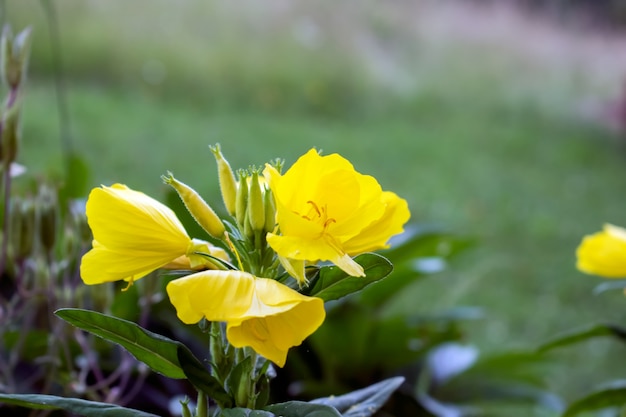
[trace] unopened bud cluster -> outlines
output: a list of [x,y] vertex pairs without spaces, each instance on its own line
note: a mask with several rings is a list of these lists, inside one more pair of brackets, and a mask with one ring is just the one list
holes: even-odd
[[[264,240],[265,233],[274,231],[276,211],[273,195],[259,169],[252,167],[247,170],[238,170],[237,175],[238,180],[235,180],[235,174],[221,152],[219,145],[211,147],[217,162],[220,188],[225,205],[229,214],[235,218],[238,228],[243,235],[250,239],[260,238]],[[276,165],[280,165],[280,161],[276,161]]]
[[12,196],[10,210],[10,228],[1,236],[8,239],[8,256],[5,270],[1,272],[9,277],[16,278],[32,277],[36,281],[50,278],[49,272],[41,272],[54,265],[53,270],[60,273],[64,272],[62,268],[69,267],[77,261],[84,251],[91,243],[91,237],[83,210],[69,210],[63,216],[60,211],[57,193],[56,189],[47,184],[41,184],[36,195],[24,196]]
[[276,211],[273,196],[264,179],[257,168],[253,167],[246,171],[242,170],[238,172],[239,179],[237,190],[237,210],[235,215],[239,229],[249,238],[256,236],[264,237],[266,233],[273,231],[275,227],[275,219]]
[[[210,147],[216,161],[219,184],[224,206],[230,218],[220,218],[209,204],[194,189],[175,178],[173,174],[169,172],[161,178],[164,183],[171,186],[177,193],[188,211],[194,219],[211,237],[223,241],[231,250],[240,264],[239,267],[249,271],[258,271],[254,265],[263,265],[260,270],[264,271],[276,267],[271,260],[268,265],[259,259],[247,259],[247,255],[256,251],[262,253],[264,257],[268,250],[266,238],[267,233],[275,231],[276,223],[276,209],[273,195],[259,168],[251,167],[246,170],[239,170],[235,173],[221,151],[219,144]],[[280,161],[275,161],[273,165],[280,169]]]

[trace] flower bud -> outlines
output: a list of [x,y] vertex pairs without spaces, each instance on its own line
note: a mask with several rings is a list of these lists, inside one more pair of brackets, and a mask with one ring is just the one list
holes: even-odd
[[259,232],[263,230],[265,225],[265,213],[263,193],[259,179],[258,171],[254,170],[250,178],[249,184],[248,209],[248,214],[251,227],[255,232]]
[[14,255],[17,260],[23,260],[31,255],[34,247],[35,225],[35,206],[32,200],[27,199],[25,200],[17,200],[13,201],[11,213],[11,238]]
[[175,179],[169,171],[167,176],[162,176],[163,182],[170,185],[176,190],[188,211],[196,221],[207,233],[216,238],[221,238],[224,234],[225,228],[223,223],[213,210],[202,198],[197,192],[187,185]]
[[248,174],[244,171],[239,171],[239,178],[236,197],[236,207],[235,214],[238,225],[242,228],[244,227],[248,203]]
[[30,27],[25,29],[14,37],[9,26],[6,26],[3,31],[1,43],[2,51],[2,76],[5,83],[13,90],[17,89],[22,82],[28,65],[28,60],[30,48],[31,35],[32,31]]
[[265,218],[264,232],[273,232],[275,228],[276,222],[276,208],[274,198],[272,193],[270,189],[266,189],[264,194],[264,198]]
[[217,145],[210,147],[210,148],[214,155],[218,166],[218,175],[220,187],[224,204],[228,212],[231,216],[235,216],[236,210],[236,205],[237,183],[235,176],[227,160],[222,155],[219,144],[215,144]]

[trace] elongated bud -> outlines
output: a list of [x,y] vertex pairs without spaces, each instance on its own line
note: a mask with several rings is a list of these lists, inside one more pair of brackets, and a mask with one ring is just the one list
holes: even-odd
[[31,199],[15,200],[12,205],[11,216],[11,238],[14,252],[16,260],[24,260],[32,254],[34,245],[35,229],[35,205]]
[[224,225],[221,220],[212,209],[202,198],[196,191],[187,185],[175,179],[169,171],[166,176],[162,176],[163,183],[170,185],[175,189],[188,211],[199,225],[208,233],[213,237],[220,238],[224,235],[225,229]]
[[248,202],[248,174],[244,171],[239,171],[239,180],[237,189],[236,200],[236,207],[235,216],[238,224],[240,228],[244,228]]
[[235,216],[236,210],[236,205],[237,183],[235,176],[227,160],[222,155],[219,144],[215,144],[217,145],[210,147],[210,148],[214,155],[217,163],[220,188],[224,204],[228,212],[231,216]]
[[265,219],[264,232],[273,232],[275,227],[276,221],[276,210],[274,198],[272,193],[269,188],[265,190],[264,197]]
[[2,75],[5,83],[12,89],[16,89],[24,80],[28,64],[32,29],[29,27],[20,32],[17,36],[13,37],[10,27],[6,26],[3,31],[1,44],[2,48]]
[[254,170],[250,178],[249,185],[248,208],[248,215],[252,229],[259,232],[263,230],[265,225],[265,213],[263,193],[260,182],[258,172]]
[[57,198],[54,190],[46,186],[42,186],[38,200],[39,235],[43,246],[47,252],[51,251],[55,245],[57,233],[58,214],[57,209]]

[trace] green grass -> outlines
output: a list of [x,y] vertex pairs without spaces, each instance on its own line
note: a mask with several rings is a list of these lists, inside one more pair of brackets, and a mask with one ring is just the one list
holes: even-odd
[[[492,73],[474,68],[469,76],[452,63],[427,74],[428,87],[400,97],[382,91],[354,61],[354,56],[331,48],[311,55],[286,41],[269,50],[277,34],[246,44],[247,37],[240,34],[210,47],[212,62],[203,78],[204,61],[188,52],[197,46],[197,39],[169,39],[163,47],[169,82],[155,87],[137,79],[137,66],[161,48],[135,32],[127,21],[122,34],[136,34],[138,44],[120,43],[120,33],[107,34],[89,24],[112,28],[106,19],[76,22],[66,17],[81,14],[97,19],[86,10],[74,12],[63,9],[69,90],[74,146],[92,168],[92,186],[120,182],[160,197],[165,189],[158,178],[168,170],[200,191],[210,201],[219,202],[214,160],[207,146],[218,142],[234,168],[260,164],[279,156],[289,164],[312,147],[343,154],[362,172],[376,176],[385,189],[393,190],[409,201],[414,222],[438,223],[462,235],[475,237],[478,243],[446,272],[413,286],[388,314],[419,309],[424,312],[461,305],[483,306],[488,318],[470,325],[467,340],[486,349],[529,348],[563,330],[596,321],[623,321],[624,296],[617,291],[594,296],[590,291],[602,280],[575,271],[574,251],[583,235],[597,231],[605,221],[626,225],[626,142],[578,120],[560,106],[574,96],[567,86],[547,84],[538,101],[512,96],[509,82],[520,73],[498,73],[495,84]],[[43,54],[47,39],[35,39],[34,78],[27,92],[23,125],[24,137],[20,160],[36,175],[63,172],[52,84]],[[561,358],[577,362],[575,369],[562,369],[550,378],[556,391],[570,396],[587,390],[603,379],[626,376],[626,367],[614,365],[623,354],[614,343],[598,341],[565,351]],[[261,55],[246,55],[256,48],[268,52],[259,67],[250,64]]]

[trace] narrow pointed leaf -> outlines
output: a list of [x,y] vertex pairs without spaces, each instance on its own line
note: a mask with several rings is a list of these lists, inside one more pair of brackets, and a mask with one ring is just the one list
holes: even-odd
[[328,405],[333,407],[341,413],[343,417],[367,417],[371,416],[385,404],[394,391],[398,389],[404,381],[404,377],[394,377],[382,381],[365,388],[348,393],[343,395],[317,399],[310,402],[312,403]]
[[157,415],[137,410],[106,403],[89,401],[81,399],[67,398],[48,395],[30,394],[0,394],[0,402],[38,410],[63,410],[86,417],[158,417]]
[[281,417],[341,417],[341,415],[334,407],[322,404],[316,404],[311,402],[293,401],[275,404],[267,406],[263,409]]
[[595,411],[611,407],[620,407],[626,404],[626,381],[621,381],[614,383],[611,387],[594,392],[574,402],[567,408],[562,417],[571,417],[576,416],[584,412]]
[[392,272],[394,266],[384,257],[374,253],[366,253],[355,257],[354,260],[363,267],[366,277],[356,277],[350,276],[336,266],[325,266],[320,269],[318,275],[313,280],[310,287],[306,290],[307,295],[318,297],[326,301],[335,300],[360,290],[371,284],[384,278]]
[[275,417],[275,414],[268,411],[258,410],[253,410],[245,408],[235,408],[231,409],[225,409],[220,412],[219,417]]
[[589,326],[564,333],[538,347],[536,352],[544,353],[550,350],[584,341],[598,337],[612,336],[622,340],[624,342],[626,342],[626,329],[614,325],[601,323]]
[[137,359],[143,362],[156,372],[173,379],[184,379],[185,375],[178,361],[178,350],[184,345],[180,343],[142,328],[135,323],[100,313],[81,309],[61,309],[54,312],[58,317],[81,329],[121,346],[127,350]]
[[77,327],[104,339],[122,346],[138,360],[144,363],[154,371],[170,378],[177,379],[188,379],[194,386],[213,398],[225,404],[230,403],[230,397],[216,380],[184,344],[147,330],[132,322],[92,311],[66,308],[58,310],[54,313],[59,317]]

